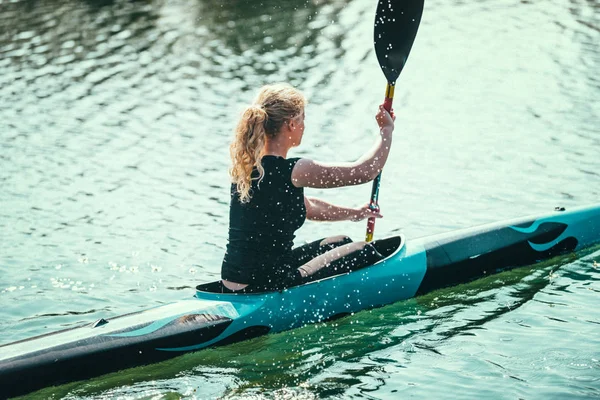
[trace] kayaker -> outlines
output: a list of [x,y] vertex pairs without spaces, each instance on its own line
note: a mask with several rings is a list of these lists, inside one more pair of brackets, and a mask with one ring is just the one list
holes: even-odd
[[235,137],[230,147],[232,163],[230,174],[232,178],[229,232],[229,238],[221,270],[223,292],[257,292],[281,289],[366,266],[381,258],[373,246],[365,242],[353,242],[345,235],[321,239],[293,249],[294,232],[302,226],[306,219],[318,221],[359,221],[372,216],[381,217],[379,212],[370,210],[368,205],[357,208],[340,207],[319,199],[304,196],[304,187],[330,188],[363,184],[373,180],[383,168],[390,150],[395,117],[380,106],[376,118],[380,131],[374,145],[355,162],[320,162],[304,158],[287,158],[288,150],[300,144],[303,137],[306,99],[300,91],[287,84],[275,84],[262,87],[253,103],[245,109],[235,131]]

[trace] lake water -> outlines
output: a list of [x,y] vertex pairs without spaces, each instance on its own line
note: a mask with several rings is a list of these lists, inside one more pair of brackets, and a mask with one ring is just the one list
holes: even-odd
[[[303,144],[290,155],[324,160],[354,160],[373,142],[377,129],[373,118],[386,86],[372,47],[375,1],[359,0],[151,0],[143,1],[101,0],[0,0],[0,344],[193,296],[195,284],[218,279],[227,235],[229,144],[239,113],[262,84],[286,80],[303,90],[309,99]],[[391,156],[383,175],[380,198],[384,218],[377,223],[376,238],[402,232],[409,238],[565,207],[597,203],[600,198],[600,6],[596,0],[572,0],[568,2],[499,0],[474,2],[427,0],[417,40],[395,90],[396,129]],[[250,398],[421,398],[568,399],[600,396],[600,251],[592,251],[578,257],[569,256],[334,321],[181,357],[171,361],[38,392],[27,398],[109,399]],[[364,236],[365,223],[308,223],[298,232],[297,244],[327,235],[345,233],[358,240]],[[370,185],[334,190],[307,190],[308,194],[353,207],[368,202]]]

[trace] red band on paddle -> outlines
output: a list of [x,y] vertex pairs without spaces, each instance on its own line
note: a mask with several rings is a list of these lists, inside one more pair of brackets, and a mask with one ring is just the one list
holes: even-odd
[[375,222],[376,218],[374,217],[370,217],[368,218],[367,229],[367,234],[373,234],[375,225]]

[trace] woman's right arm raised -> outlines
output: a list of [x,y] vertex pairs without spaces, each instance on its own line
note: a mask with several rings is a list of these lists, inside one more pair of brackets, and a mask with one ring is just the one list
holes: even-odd
[[380,128],[380,135],[377,139],[376,143],[355,162],[331,163],[319,162],[307,159],[300,159],[293,168],[291,178],[293,184],[297,187],[328,188],[357,185],[373,180],[382,170],[387,160],[391,145],[395,117],[380,106],[376,119]]

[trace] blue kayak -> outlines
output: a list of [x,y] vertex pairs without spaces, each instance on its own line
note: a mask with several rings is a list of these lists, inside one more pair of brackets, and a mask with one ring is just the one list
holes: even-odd
[[480,277],[520,266],[529,265],[569,252],[574,252],[600,243],[600,204],[566,211],[561,207],[545,215],[500,222],[407,241],[402,235],[375,241],[373,245],[385,258],[373,265],[354,272],[335,276],[280,291],[254,294],[222,294],[219,281],[199,285],[193,298],[118,317],[97,320],[88,324],[0,346],[0,384],[3,396],[10,397],[24,394],[43,387],[83,379],[126,368],[156,362],[205,348],[223,345],[340,317],[362,310],[376,307],[406,299],[440,288],[470,281]]

